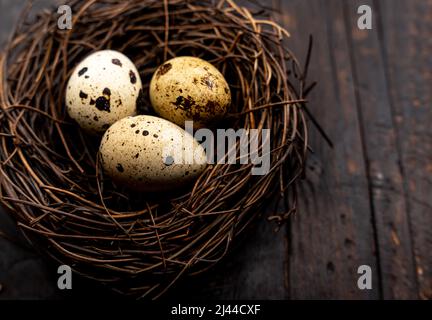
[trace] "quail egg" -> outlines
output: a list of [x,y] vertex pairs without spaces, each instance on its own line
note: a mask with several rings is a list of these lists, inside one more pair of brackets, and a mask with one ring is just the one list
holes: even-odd
[[162,118],[146,115],[139,115],[122,119],[113,124],[105,133],[102,139],[100,147],[100,155],[101,163],[105,173],[115,181],[133,190],[146,191],[160,191],[173,189],[184,185],[196,179],[206,168],[207,160],[204,148],[196,141],[192,135],[176,125]]
[[194,123],[194,127],[199,128],[213,125],[225,115],[231,103],[231,94],[229,86],[223,75],[210,63],[200,58],[187,56],[180,56],[167,61],[157,69],[152,78],[150,85],[150,97],[151,103],[154,109],[160,116],[173,122],[180,126],[184,127],[186,121],[191,119]]
[[142,96],[142,83],[137,69],[130,59],[123,54],[119,52],[111,50],[103,50],[95,52],[87,57],[78,64],[71,75],[66,88],[66,103],[68,114],[85,130],[91,133],[102,133],[112,124],[118,120],[128,116],[136,115],[137,106]]

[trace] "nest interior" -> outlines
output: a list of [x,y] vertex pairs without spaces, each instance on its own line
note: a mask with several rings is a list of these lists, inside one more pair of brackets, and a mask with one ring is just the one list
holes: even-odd
[[[59,31],[55,11],[41,13],[33,20],[25,14],[0,58],[0,191],[2,205],[10,212],[29,241],[59,263],[70,265],[76,273],[103,283],[120,292],[140,297],[159,297],[183,275],[200,273],[217,263],[228,251],[232,241],[260,212],[266,201],[276,195],[285,199],[286,208],[284,212],[274,214],[271,218],[281,222],[296,209],[294,181],[302,175],[308,148],[305,96],[311,87],[305,84],[305,70],[283,43],[289,34],[271,19],[265,11],[255,12],[239,6],[230,0],[164,1],[141,0],[127,1],[70,1],[73,14],[73,29]],[[271,129],[271,168],[269,174],[258,176],[251,175],[251,164],[211,164],[195,183],[188,188],[161,195],[133,193],[111,182],[100,169],[97,155],[100,138],[87,136],[67,115],[64,101],[65,87],[69,76],[79,61],[92,52],[103,49],[113,49],[123,52],[136,64],[143,82],[143,91],[140,114],[152,114],[148,96],[148,85],[155,69],[166,60],[175,56],[188,55],[200,57],[213,63],[225,76],[232,91],[233,103],[224,125],[232,128],[259,129]]]

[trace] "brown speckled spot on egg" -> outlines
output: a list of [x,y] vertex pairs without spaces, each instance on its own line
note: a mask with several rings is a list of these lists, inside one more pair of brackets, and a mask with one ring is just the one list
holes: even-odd
[[209,111],[211,111],[215,110],[218,106],[219,105],[215,102],[210,100],[210,101],[207,102],[205,109]]
[[144,130],[142,134],[144,135],[142,136],[148,136],[149,134],[150,133],[146,130]]
[[122,64],[120,60],[118,59],[112,59],[112,63],[115,65],[122,67]]
[[135,134],[139,134],[140,132],[140,130],[136,130],[135,133]]
[[94,118],[94,121],[98,121],[99,120],[97,116],[94,116],[93,120]]
[[157,79],[161,76],[165,75],[172,67],[172,64],[170,63],[166,63],[159,67],[159,68],[156,75]]
[[135,158],[138,158],[139,157],[139,153],[138,152],[135,156]]
[[117,163],[116,169],[121,173],[125,172],[124,171],[124,170],[123,166],[119,163],[118,165]]
[[133,85],[134,84],[137,82],[137,78],[135,74],[131,69],[129,72],[130,81]]
[[82,68],[78,73],[79,78],[81,76],[89,70],[87,69],[89,68],[86,67]]
[[82,91],[80,91],[79,96],[81,99],[87,99],[88,98],[88,94],[87,94]]
[[153,135],[154,138],[158,138],[158,135],[156,134]]
[[129,127],[133,128],[137,125],[135,124],[131,124],[131,126]]
[[226,94],[230,93],[229,92],[229,89],[225,87],[225,89],[224,89]]
[[103,96],[96,98],[96,108],[101,111],[111,112],[110,111],[110,101],[104,97]]
[[183,96],[178,96],[175,102],[171,102],[178,108],[180,108],[184,110],[189,110],[194,104],[195,106],[195,102],[191,96],[189,96],[186,98]]
[[101,96],[97,98],[95,103],[98,110],[103,111],[110,112],[110,100],[111,92],[109,88],[104,88],[103,92],[102,92],[104,96]]
[[111,92],[109,88],[104,88],[103,93],[105,95],[109,97],[110,95],[111,97]]
[[90,99],[90,105],[94,105],[96,103],[94,99]]

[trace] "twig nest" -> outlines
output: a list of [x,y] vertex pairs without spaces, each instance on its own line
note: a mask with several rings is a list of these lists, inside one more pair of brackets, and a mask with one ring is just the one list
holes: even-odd
[[[305,95],[312,88],[306,81],[306,72],[281,39],[288,34],[264,12],[258,16],[233,1],[194,0],[186,1],[90,1],[70,0],[69,4],[75,14],[73,30],[59,30],[57,10],[43,12],[35,19],[23,18],[0,57],[0,201],[32,242],[58,263],[72,266],[76,273],[97,281],[119,292],[137,297],[157,298],[165,293],[183,276],[204,272],[224,257],[239,234],[251,225],[271,197],[285,195],[283,212],[268,212],[280,222],[296,209],[296,189],[291,184],[304,173],[309,137],[307,130]],[[195,120],[195,126],[222,116],[229,108],[230,122],[225,116],[213,130],[201,130],[213,135],[216,141],[231,140],[223,149],[218,142],[204,150],[215,163],[204,168],[190,164],[174,164],[178,159],[164,159],[162,151],[178,136],[188,136],[178,126],[143,116],[116,121],[135,112],[137,98],[140,102],[139,112],[152,114],[151,102],[160,115],[183,126],[185,119]],[[264,153],[262,149],[245,148],[240,139],[219,139],[218,134],[255,136],[262,142],[263,130],[269,133],[267,143],[270,169],[262,175],[253,175],[253,158]],[[119,184],[136,184],[146,189],[166,187],[187,178],[196,179],[189,185],[160,193],[133,192]],[[101,144],[101,136],[91,137],[78,126],[72,125],[66,111],[87,130],[103,131],[106,125],[112,124]],[[133,61],[137,68],[123,55],[113,52],[91,54],[100,48],[109,48],[122,52]],[[205,61],[214,61],[219,71]],[[189,87],[181,87],[179,82],[189,82]],[[139,96],[142,76],[143,94]],[[236,164],[228,162],[231,154]],[[181,57],[169,61],[168,57]]]
[[166,120],[152,116],[142,115],[122,119],[112,125],[103,136],[100,148],[101,161],[105,172],[115,180],[134,190],[151,191],[160,191],[178,188],[192,181],[204,171],[207,160],[203,147],[194,139],[192,135],[176,125]]
[[142,85],[139,73],[132,61],[122,53],[111,50],[104,50],[95,52],[87,57],[77,65],[72,74],[67,85],[66,94],[66,104],[69,115],[84,129],[89,132],[98,133],[105,131],[112,124],[122,118],[136,114],[137,106],[142,88]]
[[188,56],[180,56],[172,59],[166,62],[159,67],[154,74],[150,84],[150,99],[153,107],[160,116],[173,122],[180,126],[184,126],[185,121],[192,120],[196,128],[203,127],[214,124],[225,115],[231,103],[231,94],[229,86],[224,77],[218,69],[210,63],[202,59]]

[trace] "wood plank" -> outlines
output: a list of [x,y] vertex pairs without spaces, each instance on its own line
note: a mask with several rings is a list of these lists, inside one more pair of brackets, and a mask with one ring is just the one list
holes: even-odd
[[[378,265],[374,249],[374,232],[363,149],[355,96],[350,58],[347,51],[348,46],[341,1],[321,1],[286,0],[281,3],[282,21],[292,34],[292,38],[288,43],[299,57],[305,57],[307,38],[311,33],[314,38],[314,49],[309,78],[318,81],[318,86],[309,97],[311,110],[334,142],[334,149],[330,150],[316,130],[311,129],[311,144],[316,153],[310,160],[308,173],[308,182],[303,185],[300,212],[292,224],[290,244],[289,279],[291,298],[342,299],[374,299],[380,296]],[[357,286],[358,276],[357,272],[359,265],[370,265],[372,270],[373,290],[359,290]]]
[[[26,1],[0,0],[0,17],[1,15],[0,24],[0,48],[4,47],[3,46],[10,37],[13,30],[19,18],[22,11],[26,4]],[[33,8],[30,12],[31,16],[40,11],[47,8],[50,8],[54,5],[63,2],[59,0],[39,0],[37,1],[33,1]]]
[[385,60],[386,74],[389,84],[389,98],[393,109],[394,121],[396,126],[401,157],[401,167],[404,178],[407,201],[418,282],[418,296],[423,299],[432,299],[432,147],[432,110],[431,106],[432,96],[432,62],[431,58],[432,46],[432,1],[415,0],[411,1],[391,0],[381,0],[375,2],[381,25],[383,54]]
[[[396,134],[391,107],[388,95],[388,84],[386,80],[384,64],[381,52],[381,43],[379,37],[379,29],[375,18],[372,30],[360,30],[357,25],[358,17],[357,10],[360,5],[367,5],[372,8],[372,12],[376,11],[372,0],[352,0],[344,3],[345,13],[349,42],[349,52],[351,56],[356,92],[356,101],[361,123],[361,127],[367,164],[368,176],[377,233],[383,299],[412,299],[417,297],[416,280],[406,202],[404,191],[403,176],[399,165],[400,161]],[[386,25],[385,28],[392,28],[394,25]]]
[[231,300],[244,299],[248,300],[263,299],[288,299],[288,293],[286,285],[286,259],[287,255],[286,228],[274,233],[274,225],[262,219],[256,223],[234,245],[231,252],[214,268],[202,275],[183,279],[167,298],[171,300],[175,299],[186,294],[189,299],[202,301],[222,299],[223,300]]
[[47,299],[51,298],[55,295],[56,287],[56,281],[54,278],[55,273],[50,272],[46,264],[41,257],[32,250],[27,249],[19,243],[23,243],[23,239],[20,239],[13,222],[2,212],[0,212],[0,232],[5,233],[9,237],[17,240],[17,243],[0,236],[0,300],[9,299]]

